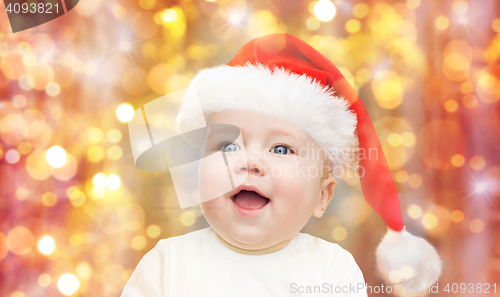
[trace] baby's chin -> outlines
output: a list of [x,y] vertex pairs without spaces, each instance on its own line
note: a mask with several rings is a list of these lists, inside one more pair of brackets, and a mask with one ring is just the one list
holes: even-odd
[[222,232],[219,232],[215,229],[214,229],[225,241],[239,248],[247,250],[259,250],[271,248],[284,242],[288,240],[288,238],[282,238],[284,234],[274,234],[273,232],[269,232],[269,230],[265,230],[261,227],[251,226],[238,226],[230,229],[232,230],[218,230]]

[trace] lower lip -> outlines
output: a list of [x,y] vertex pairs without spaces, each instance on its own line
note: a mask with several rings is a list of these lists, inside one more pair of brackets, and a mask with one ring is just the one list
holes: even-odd
[[233,197],[231,199],[234,207],[239,213],[245,216],[250,216],[255,215],[262,211],[262,210],[266,208],[266,207],[270,202],[270,201],[261,207],[257,209],[249,209],[243,208],[236,203]]

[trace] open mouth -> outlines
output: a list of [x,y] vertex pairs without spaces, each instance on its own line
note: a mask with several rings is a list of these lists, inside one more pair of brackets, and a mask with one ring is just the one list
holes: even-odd
[[264,197],[253,191],[242,190],[237,194],[231,197],[231,198],[236,205],[243,210],[258,210],[263,208],[269,203],[270,199]]

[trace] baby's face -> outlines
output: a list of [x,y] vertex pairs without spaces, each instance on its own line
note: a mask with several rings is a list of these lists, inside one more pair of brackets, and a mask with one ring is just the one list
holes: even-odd
[[[215,148],[225,152],[233,177],[248,175],[241,186],[230,192],[202,204],[202,210],[207,220],[218,235],[231,245],[247,250],[259,250],[273,247],[293,238],[305,226],[311,215],[321,216],[332,197],[336,179],[326,174],[329,170],[325,154],[308,134],[286,120],[259,112],[236,110],[226,110],[211,114],[210,124],[229,124],[237,126],[241,131],[242,138],[233,142]],[[239,191],[242,186],[253,187],[253,191]],[[242,156],[246,156],[246,162]]]

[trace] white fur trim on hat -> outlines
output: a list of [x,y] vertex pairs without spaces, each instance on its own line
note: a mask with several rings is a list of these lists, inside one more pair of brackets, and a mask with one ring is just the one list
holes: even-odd
[[423,291],[435,283],[441,274],[442,266],[442,262],[435,248],[424,239],[413,235],[406,231],[406,226],[400,233],[389,229],[387,233],[377,248],[376,259],[378,268],[383,277],[389,282],[394,284],[399,283],[412,288],[415,286],[420,287]]
[[270,69],[260,64],[254,65],[249,63],[245,66],[230,66],[224,65],[208,69],[201,70],[192,81],[182,102],[176,123],[178,131],[182,133],[205,126],[202,118],[196,116],[200,106],[195,100],[199,100],[206,122],[210,113],[230,109],[244,109],[262,112],[285,119],[305,131],[323,148],[329,152],[332,165],[344,167],[354,165],[356,161],[356,154],[358,150],[358,140],[355,131],[357,122],[355,113],[349,109],[347,101],[341,97],[337,97],[328,87],[324,87],[309,76],[296,74],[281,68]]

